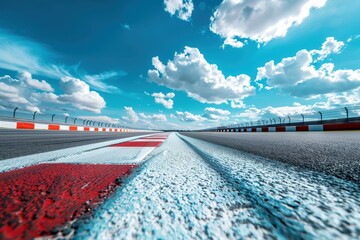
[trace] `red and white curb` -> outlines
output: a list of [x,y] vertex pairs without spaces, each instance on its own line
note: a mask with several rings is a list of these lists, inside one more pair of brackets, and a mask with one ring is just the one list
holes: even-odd
[[360,122],[355,122],[351,123],[347,123],[327,124],[309,125],[293,126],[289,126],[267,127],[247,128],[235,129],[230,129],[216,130],[219,132],[290,132],[323,131],[331,131],[352,130],[360,130]]
[[[107,128],[101,127],[79,126],[71,125],[51,124],[43,123],[25,122],[19,121],[21,122],[1,121],[0,122],[0,128],[12,129],[33,130],[41,130],[62,131],[79,131],[100,132],[151,132],[148,130],[129,129],[125,128]],[[153,132],[155,131],[150,131]]]
[[168,134],[163,133],[128,141],[112,144],[105,147],[58,159],[54,161],[41,163],[26,167],[0,173],[0,239],[31,239],[39,237],[53,236],[66,229],[66,225],[90,211],[100,204],[115,190],[116,186],[121,184],[123,178],[129,175],[133,169],[139,166],[150,152],[161,145],[166,139]]

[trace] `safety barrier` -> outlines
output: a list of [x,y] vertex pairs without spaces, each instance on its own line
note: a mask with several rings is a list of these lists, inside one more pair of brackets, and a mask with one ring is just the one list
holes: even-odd
[[200,130],[203,131],[230,132],[283,132],[306,131],[325,131],[348,130],[360,130],[360,106],[352,106],[350,107],[346,107],[324,111],[313,111],[307,114],[294,115],[283,117],[276,117],[249,122],[235,124]]

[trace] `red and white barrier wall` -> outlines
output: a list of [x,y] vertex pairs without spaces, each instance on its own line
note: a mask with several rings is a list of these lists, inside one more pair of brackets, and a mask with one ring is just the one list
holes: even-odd
[[70,125],[52,124],[43,123],[25,122],[0,121],[0,128],[13,129],[39,130],[65,131],[80,131],[101,132],[155,132],[151,130],[127,129],[129,128],[111,128],[83,126]]
[[234,129],[236,128],[230,129],[220,129],[216,131],[223,132],[290,132],[323,131],[331,131],[352,130],[360,130],[360,122],[352,122],[350,123],[342,123],[324,124],[310,125],[292,126],[288,126],[266,127],[256,127],[248,128]]

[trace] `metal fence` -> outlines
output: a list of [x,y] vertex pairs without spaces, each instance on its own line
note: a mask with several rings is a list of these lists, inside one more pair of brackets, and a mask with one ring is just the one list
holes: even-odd
[[248,127],[267,126],[295,125],[302,125],[306,123],[308,124],[311,123],[316,124],[336,122],[347,122],[360,121],[360,106],[352,106],[350,107],[345,107],[328,110],[318,111],[312,111],[305,114],[300,114],[285,116],[281,116],[266,118],[254,121],[243,122],[229,125],[221,126],[213,128],[205,129],[203,130],[210,130],[223,129]]
[[54,123],[67,125],[86,126],[101,127],[124,128],[128,128],[124,126],[119,124],[85,119],[74,117],[58,114],[53,114],[43,113],[35,111],[33,112],[15,107],[8,107],[0,106],[0,118],[4,120],[11,121],[26,121],[44,123]]

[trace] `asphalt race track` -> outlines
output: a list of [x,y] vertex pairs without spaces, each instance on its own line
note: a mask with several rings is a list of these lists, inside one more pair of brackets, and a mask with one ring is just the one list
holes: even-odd
[[258,155],[264,157],[289,163],[295,165],[323,172],[345,179],[351,180],[360,183],[360,132],[355,131],[341,132],[287,132],[283,133],[279,132],[273,133],[269,132],[265,133],[240,133],[218,132],[197,132],[181,133],[184,135],[228,147]]
[[149,133],[142,133],[126,132],[122,133],[106,132],[82,132],[60,131],[41,131],[0,129],[0,160],[28,155],[32,154],[45,152],[84,145],[101,142],[118,139],[135,136],[143,135]]
[[[146,133],[142,136],[119,139],[119,134],[113,134],[117,139],[16,158],[4,159],[0,162],[0,239],[31,239],[35,238],[80,239],[164,239],[168,238],[185,239],[360,239],[360,187],[357,183],[301,167],[224,146],[175,133],[158,133],[150,135]],[[267,144],[282,157],[284,151],[295,152],[296,147],[302,149],[296,157],[302,156],[305,163],[314,156],[322,160],[320,152],[325,152],[328,159],[339,157],[348,158],[351,151],[345,149],[326,153],[331,146],[339,146],[336,141],[342,142],[341,147],[347,146],[357,155],[356,135],[345,133],[323,135],[319,133],[300,133],[290,134],[285,145],[283,139],[289,135],[278,134],[258,134],[258,139],[249,140],[256,133],[242,134],[202,134],[192,133],[185,135],[220,136],[227,143],[245,142],[256,147],[255,143],[265,151]],[[90,140],[82,133],[83,140]]]

